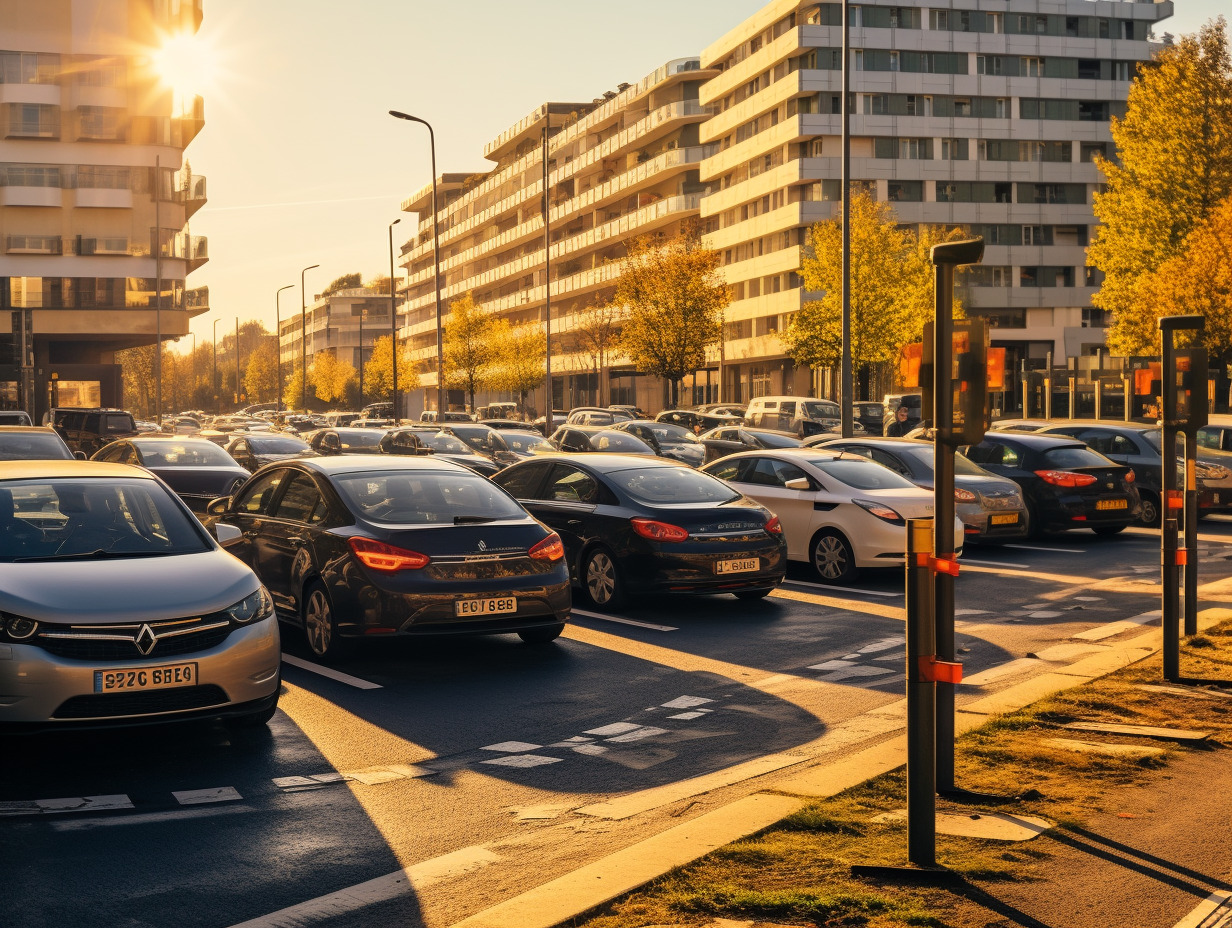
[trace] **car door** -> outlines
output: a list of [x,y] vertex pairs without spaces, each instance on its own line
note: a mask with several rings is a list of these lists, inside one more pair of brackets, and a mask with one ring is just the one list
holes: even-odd
[[601,488],[596,478],[582,468],[566,463],[554,463],[547,477],[535,494],[535,498],[523,503],[533,515],[560,535],[572,570],[576,569],[578,558],[588,542],[596,538],[600,531],[595,514],[601,498]]
[[258,539],[266,527],[277,494],[290,472],[287,468],[277,468],[249,481],[218,520],[240,529],[241,537],[236,543],[229,545],[227,550],[254,570],[265,583],[256,555]]
[[[728,480],[736,490],[756,500],[778,516],[788,545],[789,559],[807,560],[814,519],[814,498],[819,488],[818,482],[796,464],[766,455],[744,458],[747,463],[732,480]],[[802,478],[808,482],[808,489],[795,489],[785,486],[788,481]]]
[[313,550],[313,537],[327,510],[323,495],[312,476],[298,471],[290,477],[277,497],[272,510],[254,539],[254,557],[257,570],[280,611],[292,615],[299,615],[301,581],[312,564]]

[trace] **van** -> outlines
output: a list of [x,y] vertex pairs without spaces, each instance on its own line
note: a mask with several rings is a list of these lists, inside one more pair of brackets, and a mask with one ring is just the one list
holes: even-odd
[[326,423],[326,427],[333,428],[349,427],[354,421],[361,418],[361,413],[354,411],[335,411],[327,411],[324,415]]
[[745,414],[745,423],[751,427],[791,432],[802,438],[806,436],[824,433],[841,426],[841,411],[839,405],[833,401],[811,397],[783,396],[765,396],[752,399]]

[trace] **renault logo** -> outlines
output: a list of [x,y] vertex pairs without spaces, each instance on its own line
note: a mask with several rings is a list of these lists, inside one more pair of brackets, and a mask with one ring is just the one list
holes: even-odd
[[487,550],[487,546],[484,541],[480,540],[478,543],[478,548],[481,552]]
[[134,644],[143,656],[148,656],[158,643],[157,637],[149,625],[145,623],[139,630],[134,639]]

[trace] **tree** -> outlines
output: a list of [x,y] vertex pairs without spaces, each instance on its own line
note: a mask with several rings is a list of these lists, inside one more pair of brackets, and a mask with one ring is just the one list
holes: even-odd
[[322,298],[343,290],[358,288],[362,286],[362,275],[358,272],[341,275],[330,283],[320,294]]
[[620,307],[611,302],[592,305],[575,315],[573,329],[576,350],[589,356],[593,366],[600,375],[600,379],[597,399],[599,404],[603,405],[602,374],[609,354],[615,347],[620,331],[620,323],[623,317]]
[[540,326],[530,325],[512,328],[502,319],[490,333],[494,348],[495,360],[490,382],[492,387],[518,395],[520,409],[526,410],[526,394],[543,384],[546,374],[546,349],[544,333]]
[[450,387],[466,390],[470,408],[474,408],[475,391],[489,386],[492,363],[495,358],[495,348],[491,333],[494,322],[475,305],[471,292],[451,302],[448,316],[444,323],[443,340],[444,368],[444,383]]
[[[947,239],[963,237],[964,230],[945,231],[937,227],[924,227],[918,233],[900,228],[890,204],[877,201],[865,191],[854,191],[851,197],[851,249],[850,268],[851,316],[851,356],[854,370],[866,386],[872,364],[897,361],[902,346],[921,339],[924,324],[935,316],[934,269],[928,257],[931,246]],[[796,313],[780,337],[795,363],[812,367],[838,365],[842,356],[842,249],[841,216],[814,225],[808,232],[806,253],[801,270],[805,291],[825,293],[821,300],[808,302]],[[962,316],[961,303],[954,301],[954,316]]]
[[278,386],[278,346],[276,337],[268,335],[248,357],[243,380],[245,390],[250,402],[264,401],[268,398],[276,398]]
[[638,371],[666,378],[671,388],[670,406],[677,406],[682,377],[705,364],[706,349],[720,340],[722,311],[730,300],[729,289],[719,272],[720,254],[703,246],[698,228],[692,225],[667,242],[645,237],[633,240],[612,301],[628,312],[617,345],[628,356]]
[[[364,365],[364,393],[374,400],[390,400],[392,396],[392,382],[393,360],[391,348],[392,336],[387,335],[379,338],[374,342],[371,355]],[[398,387],[401,394],[419,388],[420,380],[417,365],[411,360],[409,350],[404,346],[400,346],[398,357]]]
[[1092,303],[1114,315],[1107,342],[1114,352],[1125,355],[1156,354],[1159,343],[1157,323],[1160,313],[1148,291],[1161,285],[1147,280],[1172,258],[1182,253],[1189,236],[1232,191],[1232,73],[1224,19],[1206,24],[1196,36],[1186,36],[1160,51],[1153,66],[1142,70],[1130,88],[1125,118],[1112,120],[1111,133],[1117,148],[1117,162],[1097,157],[1096,163],[1108,183],[1094,198],[1094,211],[1100,223],[1088,252],[1088,263],[1102,270],[1105,278]]
[[330,351],[321,351],[316,354],[309,370],[309,379],[318,398],[328,403],[347,400],[352,390],[357,390],[358,380],[356,369],[349,361],[339,359]]
[[376,275],[368,280],[363,286],[367,289],[379,293],[389,294],[390,278],[388,275]]
[[284,405],[291,409],[305,410],[309,408],[310,396],[306,396],[303,391],[303,369],[302,362],[298,359],[294,361],[290,376],[285,383],[282,400]]

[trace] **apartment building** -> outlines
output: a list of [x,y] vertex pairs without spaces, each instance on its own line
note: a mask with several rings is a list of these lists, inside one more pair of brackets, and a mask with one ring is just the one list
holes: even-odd
[[284,378],[288,378],[304,356],[303,347],[306,336],[309,362],[320,352],[328,352],[349,363],[359,371],[370,358],[376,340],[391,333],[391,303],[389,294],[366,287],[357,287],[316,295],[302,316],[297,311],[279,320],[279,352]]
[[[987,319],[1012,368],[1090,354],[1103,345],[1105,319],[1089,302],[1100,278],[1085,263],[1085,247],[1093,233],[1092,194],[1100,181],[1092,157],[1113,152],[1108,119],[1123,114],[1131,79],[1152,53],[1151,29],[1172,13],[1172,3],[1075,0],[896,0],[851,5],[851,178],[892,204],[902,224],[962,225],[986,240],[985,257],[970,279],[968,312]],[[807,298],[798,275],[809,225],[837,216],[841,171],[842,4],[775,0],[703,51],[700,66],[717,74],[701,88],[699,102],[715,113],[701,124],[699,140],[710,152],[700,165],[700,181],[713,191],[701,201],[701,214],[710,224],[709,245],[721,251],[734,298],[726,317],[724,399],[741,400],[767,393],[833,391],[787,359],[778,335]]]
[[[701,86],[719,72],[701,68],[696,57],[672,61],[634,84],[623,84],[588,102],[543,104],[485,146],[484,156],[495,164],[490,170],[471,175],[445,173],[438,178],[443,306],[469,291],[483,311],[508,319],[513,325],[544,324],[547,314],[544,272],[543,171],[546,147],[555,408],[597,401],[600,377],[594,358],[578,347],[575,330],[579,312],[611,298],[627,239],[649,233],[677,234],[683,222],[698,218],[703,190],[698,171],[709,150],[699,143],[699,127],[707,113],[698,100]],[[432,187],[430,183],[402,203],[402,210],[419,214],[416,237],[403,246],[399,264],[407,271],[405,316],[400,332],[424,370],[421,381],[428,406],[435,407],[436,318],[432,226]],[[661,384],[634,371],[620,358],[613,358],[603,373],[603,402],[633,402],[652,409],[661,406]],[[450,391],[449,404],[462,404],[462,393]]]
[[206,179],[192,174],[182,153],[205,124],[202,98],[178,99],[151,66],[152,54],[169,35],[197,32],[203,15],[201,0],[0,0],[0,406],[25,408],[38,417],[53,400],[60,405],[120,405],[123,396],[115,350],[154,343],[160,322],[164,339],[187,334],[190,317],[208,310],[208,291],[187,288],[187,276],[209,258],[206,239],[190,234],[189,221],[206,200]]

